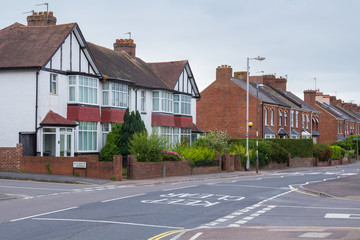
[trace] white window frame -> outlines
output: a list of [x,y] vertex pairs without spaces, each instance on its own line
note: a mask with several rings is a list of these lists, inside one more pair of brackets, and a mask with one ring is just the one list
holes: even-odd
[[309,115],[306,115],[306,129],[309,129],[309,124],[310,120],[309,119]]
[[274,111],[272,108],[270,111],[271,117],[271,121],[270,119],[271,123],[271,126],[274,126]]
[[268,126],[268,110],[269,109],[265,108],[264,113],[264,122],[265,126]]
[[58,75],[56,74],[52,74],[51,72],[50,77],[50,94],[53,95],[57,95],[58,93]]
[[279,111],[279,126],[281,126],[282,122],[282,113],[280,109]]
[[305,116],[306,115],[302,114],[302,127],[304,130],[305,126]]
[[296,119],[295,124],[296,128],[298,128],[298,111],[296,111],[295,114]]
[[111,106],[123,108],[127,108],[129,105],[129,89],[127,85],[125,84],[113,82],[111,82],[111,90],[110,88],[111,94]]
[[288,112],[284,111],[284,126],[287,126],[287,113]]
[[68,78],[69,84],[68,82],[69,86],[69,90],[68,101],[71,102],[76,102],[77,96],[77,80],[76,76],[69,76],[69,80]]
[[[78,152],[98,152],[98,122],[85,122],[80,121],[79,123],[78,121],[77,132],[77,146]],[[89,146],[89,140],[91,138],[92,143],[90,147]],[[89,134],[93,135],[89,138]],[[81,147],[80,145],[81,142]]]
[[294,112],[292,109],[290,112],[290,115],[291,127],[294,127]]
[[110,88],[110,83],[108,82],[103,82],[102,85],[102,105],[106,106],[110,106],[111,101],[110,98],[110,94],[111,96],[110,91],[111,91]]
[[140,93],[140,110],[143,112],[147,111],[146,110],[146,94],[145,90],[141,90]]
[[185,95],[180,95],[181,109],[180,111],[182,115],[191,115],[191,96]]
[[153,91],[153,112],[160,112],[173,113],[173,94],[170,92],[166,91],[162,91],[156,90],[157,91]]
[[[85,104],[90,105],[99,105],[99,80],[96,78],[88,77],[80,75],[71,75],[70,77],[69,75],[68,90],[69,88],[68,100],[69,102],[73,102]],[[72,99],[71,94],[71,92],[75,90],[74,99]],[[85,97],[85,92],[87,95],[87,97]]]

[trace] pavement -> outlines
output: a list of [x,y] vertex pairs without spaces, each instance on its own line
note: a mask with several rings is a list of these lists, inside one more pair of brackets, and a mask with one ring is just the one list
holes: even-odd
[[[235,172],[225,172],[213,174],[183,176],[138,180],[132,180],[114,181],[103,179],[78,177],[59,175],[25,173],[9,172],[0,172],[0,179],[22,180],[31,181],[53,182],[58,183],[80,184],[93,185],[133,185],[137,186],[159,184],[189,181],[195,181],[219,178],[226,178],[256,175],[255,171],[237,171]],[[301,190],[322,196],[342,198],[360,200],[360,174],[331,180],[308,184],[301,187]],[[291,168],[279,170],[275,170],[267,171],[269,170],[259,171],[259,174],[264,175],[276,172],[293,172],[315,170],[314,166],[307,168]],[[14,198],[0,192],[0,200],[6,200]],[[357,163],[346,165],[347,167],[360,166],[359,160]],[[331,167],[325,167],[331,169],[336,168],[336,166]]]

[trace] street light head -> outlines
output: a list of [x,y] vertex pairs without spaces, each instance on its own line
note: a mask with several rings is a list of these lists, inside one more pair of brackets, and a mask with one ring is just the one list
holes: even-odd
[[254,125],[253,124],[252,122],[249,122],[248,125],[250,128]]
[[259,56],[253,59],[260,61],[266,60],[264,59],[266,58],[262,57]]
[[256,86],[257,88],[261,88],[265,86],[262,84],[257,84]]

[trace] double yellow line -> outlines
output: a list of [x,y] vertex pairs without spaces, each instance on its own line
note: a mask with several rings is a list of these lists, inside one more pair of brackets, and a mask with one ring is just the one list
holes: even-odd
[[153,237],[148,239],[149,240],[158,240],[171,235],[177,233],[185,231],[187,229],[183,229],[181,230],[175,230],[166,232]]

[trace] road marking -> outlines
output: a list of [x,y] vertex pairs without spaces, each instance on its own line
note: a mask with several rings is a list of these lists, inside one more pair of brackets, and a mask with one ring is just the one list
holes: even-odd
[[39,190],[54,191],[69,191],[69,189],[62,189],[46,188],[42,188],[28,187],[24,187],[8,186],[0,185],[0,188],[9,188],[20,189],[35,190]]
[[199,185],[194,185],[192,186],[188,186],[176,188],[169,189],[163,190],[161,191],[170,191],[182,189],[196,187]]
[[32,220],[45,221],[56,221],[75,222],[80,222],[97,223],[114,224],[125,225],[140,226],[147,227],[160,228],[175,229],[179,229],[183,230],[185,228],[180,227],[166,226],[161,225],[143,224],[138,223],[122,222],[113,221],[97,220],[78,219],[70,219],[52,218],[32,218]]
[[275,189],[279,190],[280,189],[284,189],[280,187],[281,188],[271,187],[262,186],[252,185],[246,185],[232,184],[230,185],[218,183],[218,184],[212,186],[225,187],[245,187],[254,188],[269,189]]
[[185,231],[185,229],[181,230],[176,230],[167,232],[160,234],[148,239],[149,240],[158,240],[171,235],[177,233]]
[[127,196],[116,198],[102,201],[102,203],[105,203],[113,201],[125,199],[129,198],[134,197],[145,195],[145,193],[141,193],[143,194],[139,194]]
[[324,218],[341,219],[360,219],[360,214],[343,214],[333,213],[330,213],[326,214]]
[[308,232],[303,234],[297,237],[302,238],[325,238],[331,235],[333,233],[329,233],[323,232],[325,233],[312,232]]
[[72,207],[58,210],[44,213],[30,216],[16,219],[10,221],[10,222],[14,222],[27,219],[33,218],[46,215],[50,214],[55,213],[61,212],[74,209],[78,208],[77,205],[76,207]]
[[198,232],[198,233],[194,235],[194,236],[189,239],[190,240],[194,240],[198,238],[199,236],[203,234],[202,232]]

